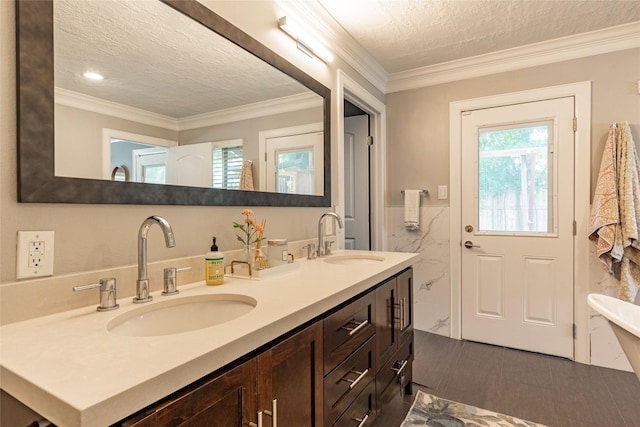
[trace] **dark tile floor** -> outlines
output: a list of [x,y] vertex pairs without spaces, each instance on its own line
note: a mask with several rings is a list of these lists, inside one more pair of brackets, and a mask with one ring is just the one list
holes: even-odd
[[[413,364],[414,390],[420,389],[440,397],[477,406],[554,427],[640,427],[640,382],[633,373],[586,365],[559,358],[472,342],[456,340],[420,331],[415,331],[415,360]],[[413,401],[413,396],[398,396],[374,423],[374,427],[394,427],[400,425]]]

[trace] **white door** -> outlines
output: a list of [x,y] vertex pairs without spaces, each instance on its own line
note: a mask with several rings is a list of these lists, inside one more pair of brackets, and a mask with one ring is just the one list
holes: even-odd
[[166,174],[167,154],[168,148],[160,147],[151,148],[132,150],[132,170],[133,172],[132,181],[137,182],[159,184],[166,184]]
[[180,146],[170,148],[168,153],[167,170],[167,184],[203,187],[209,188],[213,188],[213,144],[206,141],[206,143],[191,144]]
[[462,235],[462,338],[477,341],[564,357],[573,358],[573,238],[574,132],[573,127],[574,97],[564,98],[465,112],[462,118],[462,199],[461,203]]
[[272,192],[312,195],[324,195],[324,132],[310,132],[284,136],[267,138],[265,145],[266,154],[265,158],[266,164],[266,190]]
[[367,138],[369,134],[369,118],[365,115],[344,118],[344,158],[345,168],[344,172],[345,180],[345,192],[344,219],[345,225],[345,249],[370,250],[370,244],[369,172],[369,150]]

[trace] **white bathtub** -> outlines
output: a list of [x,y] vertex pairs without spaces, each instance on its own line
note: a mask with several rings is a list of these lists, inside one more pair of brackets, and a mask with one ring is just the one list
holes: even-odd
[[640,306],[608,296],[600,294],[588,294],[588,302],[590,306],[608,320],[627,357],[637,376],[640,380]]

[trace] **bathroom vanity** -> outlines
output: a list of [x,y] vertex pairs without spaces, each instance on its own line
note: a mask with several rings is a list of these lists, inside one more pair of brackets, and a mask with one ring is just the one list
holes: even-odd
[[165,305],[170,299],[223,298],[238,294],[255,303],[255,307],[235,319],[208,327],[163,335],[116,334],[108,330],[122,318],[134,318],[141,305],[119,298],[120,309],[108,312],[96,312],[94,306],[2,326],[1,388],[58,426],[155,426],[178,420],[194,425],[231,425],[282,426],[304,425],[323,426],[346,425],[369,425],[386,403],[401,390],[411,392],[411,363],[413,359],[412,266],[418,255],[405,253],[344,251],[330,257],[300,262],[299,269],[263,280],[227,279],[222,286],[208,287],[202,282],[179,286],[180,295],[167,297],[154,293],[154,301],[141,306]]

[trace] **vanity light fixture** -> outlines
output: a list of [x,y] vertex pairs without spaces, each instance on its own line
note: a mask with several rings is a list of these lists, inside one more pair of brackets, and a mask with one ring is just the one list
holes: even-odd
[[86,78],[92,80],[103,80],[104,78],[102,75],[94,72],[86,72],[82,75]]
[[326,48],[306,32],[303,29],[290,19],[285,16],[278,19],[278,27],[286,33],[297,42],[297,47],[306,54],[311,57],[315,56],[327,63],[333,62],[333,54]]

